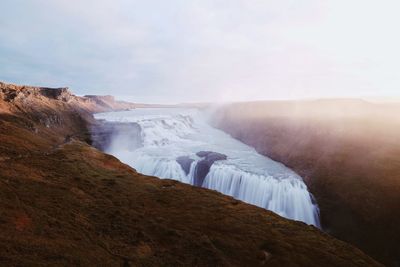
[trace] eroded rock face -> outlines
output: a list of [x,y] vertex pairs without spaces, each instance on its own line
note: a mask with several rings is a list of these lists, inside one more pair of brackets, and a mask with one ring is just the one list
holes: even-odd
[[194,160],[187,156],[180,156],[182,157],[178,157],[176,160],[181,167],[184,171],[187,176],[189,174],[191,165],[194,161]]
[[84,97],[93,101],[99,106],[106,110],[106,111],[117,110],[127,110],[131,109],[136,108],[135,104],[123,101],[117,101],[113,96],[109,95],[102,96],[96,95],[85,95]]
[[223,154],[215,152],[209,151],[201,151],[195,154],[203,159],[197,163],[195,170],[194,181],[194,185],[198,186],[202,186],[205,178],[209,172],[212,165],[215,161],[223,160],[227,160],[227,156]]
[[[0,102],[0,111],[12,112],[7,109],[19,106],[23,106],[31,109],[36,106],[40,106],[40,108],[49,107],[54,104],[52,101],[57,100],[57,106],[62,103],[66,104],[66,103],[70,104],[70,108],[74,108],[84,110],[90,112],[104,112],[108,111],[132,109],[135,108],[135,104],[122,101],[116,101],[113,96],[102,96],[92,95],[81,97],[72,94],[67,87],[57,88],[27,86],[23,86],[11,84],[8,84],[0,82],[0,100],[4,101],[6,104],[2,105]],[[12,104],[14,104],[8,107],[5,106]]]
[[45,97],[51,99],[60,100],[66,102],[73,99],[78,98],[72,94],[68,88],[51,88],[43,87],[23,86],[8,84],[0,82],[0,95],[5,101],[9,102],[15,100],[26,100],[31,97]]
[[24,86],[2,83],[0,81],[0,115],[3,114],[3,120],[19,121],[21,126],[24,126],[27,130],[39,135],[44,134],[49,136],[51,131],[63,139],[62,136],[70,135],[89,142],[87,125],[95,121],[90,113],[98,110],[96,105],[87,99],[73,95],[67,88],[55,88]]
[[41,94],[47,97],[59,100],[66,102],[74,98],[73,94],[70,92],[68,88],[55,88],[57,89],[49,88],[40,88],[40,90]]
[[[106,136],[118,135],[118,139],[128,139],[137,133],[136,126],[128,125],[99,125],[93,118],[92,113],[116,110],[120,110],[129,107],[133,107],[133,103],[120,103],[111,96],[99,97],[101,96],[93,96],[90,98],[77,96],[71,93],[68,88],[55,88],[28,86],[24,86],[4,83],[0,82],[0,114],[16,115],[20,118],[27,117],[36,124],[28,127],[28,129],[38,134],[45,129],[53,130],[63,134],[67,134],[73,136],[80,136],[80,138],[90,143],[91,137],[88,128],[95,128],[96,140],[105,139],[104,145],[110,145],[110,139]],[[96,99],[103,99],[113,105],[101,105]],[[135,146],[139,145],[130,141],[129,146]],[[125,127],[130,127],[126,132],[123,128]],[[97,141],[97,147],[101,148]]]

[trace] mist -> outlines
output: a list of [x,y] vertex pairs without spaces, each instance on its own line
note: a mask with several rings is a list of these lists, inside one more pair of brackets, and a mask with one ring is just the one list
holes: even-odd
[[73,4],[65,0],[4,0],[0,5],[3,13],[0,19],[0,33],[4,41],[0,45],[0,80],[14,83],[53,86],[69,86],[76,94],[111,94],[120,99],[148,103],[208,102],[335,97],[388,97],[399,96],[400,78],[398,74],[400,58],[400,39],[396,33],[400,20],[397,13],[400,4],[396,1],[334,1],[262,1],[166,1],[84,0]]
[[284,217],[320,227],[318,207],[300,176],[282,164],[274,161],[257,153],[254,149],[234,139],[229,135],[208,125],[209,116],[200,110],[188,108],[146,108],[127,111],[96,114],[96,119],[100,120],[96,128],[92,130],[92,138],[97,146],[132,167],[140,173],[165,179],[172,179],[195,186],[211,189],[265,209],[271,210]]

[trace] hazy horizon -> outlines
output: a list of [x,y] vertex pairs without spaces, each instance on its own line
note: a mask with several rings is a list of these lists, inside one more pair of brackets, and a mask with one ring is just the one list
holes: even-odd
[[0,45],[0,80],[12,83],[55,87],[68,86],[75,94],[111,94],[122,100],[147,103],[228,102],[244,101],[309,99],[330,98],[395,99],[400,98],[400,37],[396,34],[400,19],[397,13],[400,3],[393,0],[383,2],[354,0],[348,1],[329,0],[324,2],[313,0],[299,2],[287,0],[277,2],[256,0],[251,2],[243,0],[223,1],[172,1],[84,0],[74,4],[66,0],[4,0],[0,5],[3,11],[0,21],[0,33],[4,41]]
[[275,102],[283,101],[281,102],[290,101],[312,101],[331,100],[335,101],[346,100],[355,100],[366,101],[372,103],[400,103],[400,96],[394,96],[362,97],[342,97],[338,96],[328,97],[319,97],[297,98],[265,98],[253,99],[235,100],[199,101],[191,100],[179,102],[173,101],[161,101],[163,102],[148,101],[138,102],[136,96],[123,96],[113,95],[116,100],[144,104],[176,105],[185,104],[223,104],[236,103],[259,102],[270,102],[277,101]]

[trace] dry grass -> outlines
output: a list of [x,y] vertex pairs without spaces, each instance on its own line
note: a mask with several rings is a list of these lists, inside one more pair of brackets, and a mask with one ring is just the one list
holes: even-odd
[[[83,119],[75,120],[79,113],[58,111],[65,124],[46,127],[36,121],[35,114],[2,115],[0,123],[0,252],[0,265],[5,266],[308,266],[381,266],[357,249],[301,222],[290,221],[268,211],[241,202],[213,191],[193,187],[169,180],[162,180],[141,175],[111,156],[104,154],[81,141],[87,131]],[[73,134],[78,137],[66,142],[63,137]]]

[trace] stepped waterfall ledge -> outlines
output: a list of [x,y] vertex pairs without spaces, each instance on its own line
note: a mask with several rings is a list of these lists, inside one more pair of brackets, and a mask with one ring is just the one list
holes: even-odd
[[[196,109],[181,109],[177,108],[153,109],[148,108],[128,111],[114,112],[96,114],[96,119],[100,119],[106,124],[110,135],[106,145],[101,148],[107,152],[115,156],[125,163],[133,167],[139,172],[148,175],[178,180],[182,182],[215,190],[243,201],[272,211],[287,218],[304,222],[319,227],[319,210],[301,177],[282,164],[259,154],[252,148],[233,138],[229,135],[210,126],[207,122],[207,117],[205,113]],[[93,132],[98,138],[100,129],[94,129]]]

